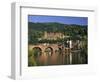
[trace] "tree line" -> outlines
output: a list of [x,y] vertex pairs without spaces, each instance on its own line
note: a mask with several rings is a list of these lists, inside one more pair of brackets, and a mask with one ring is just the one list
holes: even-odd
[[[77,39],[76,40],[78,39],[83,40],[81,39],[86,40],[87,40],[87,33],[88,35],[87,31],[88,33],[87,25],[82,25],[68,24],[64,24],[53,22],[55,23],[36,23],[28,22],[28,42],[29,44],[44,43],[52,43],[61,42],[68,39],[73,39],[73,40]],[[68,37],[67,37],[62,40],[62,39],[54,40],[50,41],[52,40],[45,40],[47,39],[43,40],[38,40],[38,38],[43,38],[41,37],[45,35],[44,34],[45,30],[47,32],[59,32],[65,35],[66,36],[70,36]]]

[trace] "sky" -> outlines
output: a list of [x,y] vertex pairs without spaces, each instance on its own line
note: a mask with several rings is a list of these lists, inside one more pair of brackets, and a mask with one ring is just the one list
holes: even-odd
[[28,22],[41,23],[54,22],[65,24],[71,24],[84,25],[88,25],[88,18],[86,17],[77,17],[63,16],[49,16],[35,15],[29,15],[28,18]]

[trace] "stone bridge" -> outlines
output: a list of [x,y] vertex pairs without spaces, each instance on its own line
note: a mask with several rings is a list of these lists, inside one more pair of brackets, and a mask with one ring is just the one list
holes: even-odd
[[[32,45],[29,45],[29,50],[34,50],[32,49],[37,48],[41,49],[42,53],[44,54],[47,48],[53,49],[52,50],[52,52],[53,54],[57,52],[56,51],[60,49],[61,50],[63,51],[61,52],[65,52],[64,49],[65,51],[65,47],[63,45],[53,44],[46,44],[48,43],[44,44],[46,43],[42,44]],[[69,49],[68,47],[67,49]]]

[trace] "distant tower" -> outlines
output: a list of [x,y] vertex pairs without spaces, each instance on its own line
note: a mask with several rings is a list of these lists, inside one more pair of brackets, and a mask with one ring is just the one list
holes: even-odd
[[72,40],[70,40],[70,48],[72,48]]

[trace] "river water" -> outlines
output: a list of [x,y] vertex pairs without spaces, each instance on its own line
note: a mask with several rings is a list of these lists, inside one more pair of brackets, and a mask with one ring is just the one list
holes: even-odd
[[65,54],[63,54],[55,53],[51,55],[45,54],[40,55],[36,57],[34,57],[36,64],[36,66],[42,66],[55,65],[66,65],[79,64],[87,64],[88,62],[87,63],[88,59],[87,61],[87,55],[82,53],[81,54],[81,50],[75,50],[70,52],[69,52]]

